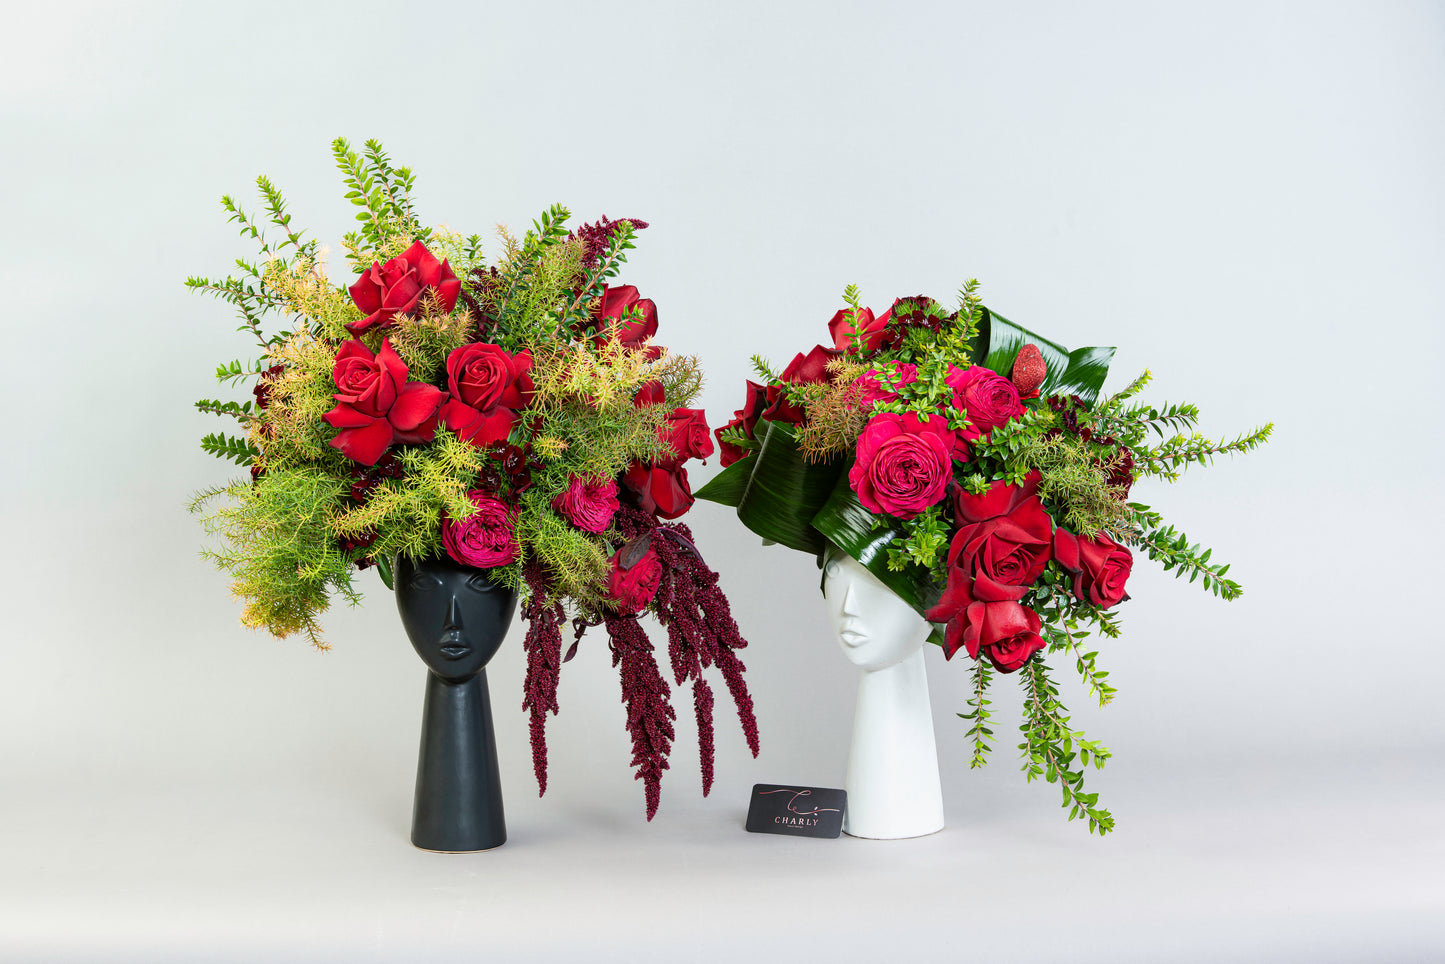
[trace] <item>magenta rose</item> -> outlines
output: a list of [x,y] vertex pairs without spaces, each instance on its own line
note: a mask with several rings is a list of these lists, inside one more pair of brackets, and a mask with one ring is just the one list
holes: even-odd
[[477,510],[465,519],[456,520],[444,515],[441,525],[441,537],[447,553],[459,563],[479,568],[487,568],[511,564],[519,557],[520,550],[514,531],[514,511],[497,499],[479,490],[471,490],[466,494]]
[[609,479],[584,479],[573,476],[569,481],[568,488],[554,499],[552,505],[565,518],[580,530],[596,533],[605,532],[619,506],[619,491],[616,481]]
[[408,368],[385,339],[375,356],[360,340],[350,340],[338,350],[333,368],[336,406],[322,417],[339,432],[329,443],[353,461],[373,466],[389,446],[395,443],[422,443],[431,441],[435,433],[438,409],[446,396],[437,387],[418,382],[407,382]]
[[973,364],[966,370],[953,368],[945,380],[955,393],[955,407],[966,412],[975,429],[985,436],[994,429],[1023,414],[1024,410],[1017,387],[1009,380],[986,368]]
[[479,447],[505,439],[515,423],[518,411],[526,407],[534,391],[529,373],[532,363],[531,352],[524,350],[513,356],[494,344],[471,343],[452,350],[447,359],[448,384],[452,397],[441,409],[440,415],[444,424],[461,438]]
[[862,504],[872,512],[888,514],[902,519],[911,518],[942,499],[951,477],[951,453],[953,434],[943,417],[931,414],[925,421],[912,413],[902,415],[883,413],[871,419],[857,441],[855,462],[849,473],[849,481]]
[[1102,608],[1109,608],[1129,598],[1125,589],[1132,567],[1132,555],[1129,550],[1102,532],[1092,538],[1081,537],[1060,528],[1055,532],[1053,549],[1055,557],[1060,565],[1074,576],[1074,594],[1081,600]]
[[[843,353],[818,344],[805,355],[799,352],[779,376],[781,381],[788,384],[813,384],[831,381],[833,377],[827,370],[826,365]],[[769,406],[760,416],[770,421],[780,421],[796,425],[804,423],[805,413],[800,407],[790,402],[779,386],[773,385],[766,389]]]
[[428,292],[433,290],[440,308],[447,313],[453,310],[461,290],[461,281],[455,276],[446,260],[438,261],[419,240],[402,254],[382,264],[374,262],[349,289],[353,302],[368,316],[360,321],[348,323],[346,327],[355,335],[376,326],[389,327],[397,314],[413,312],[421,303]]
[[1038,578],[1053,554],[1053,524],[1037,493],[1042,474],[1033,470],[1021,485],[1009,485],[1001,481],[994,482],[986,493],[978,496],[961,490],[956,493],[954,501],[957,530],[951,542],[948,558],[949,571],[958,570],[973,581],[973,595],[990,601],[1019,600]]
[[851,309],[844,309],[837,312],[828,324],[829,333],[834,337],[834,348],[846,352],[854,352],[855,334],[862,334],[862,352],[873,352],[890,347],[900,339],[902,333],[889,327],[891,309],[876,318],[870,308],[862,308],[853,313]]
[[640,613],[654,598],[661,582],[663,567],[657,552],[649,547],[639,555],[635,545],[625,546],[612,556],[609,583],[609,592],[618,611],[625,616]]
[[634,462],[621,477],[620,481],[634,502],[644,511],[664,519],[675,519],[686,513],[696,501],[690,489],[686,470],[679,465],[653,464]]
[[976,585],[960,568],[950,570],[948,586],[938,603],[925,614],[930,621],[946,623],[944,645],[945,657],[950,659],[962,647],[974,660],[985,654],[995,668],[1004,673],[1013,672],[1026,664],[1034,653],[1044,648],[1045,643],[1040,635],[1041,620],[1035,612],[1015,601],[980,599],[974,592]]
[[616,325],[615,336],[622,345],[629,348],[641,348],[645,342],[656,334],[658,327],[658,318],[655,303],[650,299],[640,298],[638,290],[635,286],[605,286],[597,316],[598,332],[593,342],[599,347],[606,344],[609,336],[608,327]]
[[698,409],[678,408],[667,416],[667,423],[663,430],[663,439],[676,454],[676,459],[661,459],[666,462],[681,462],[690,459],[704,459],[713,454],[714,447],[704,411]]

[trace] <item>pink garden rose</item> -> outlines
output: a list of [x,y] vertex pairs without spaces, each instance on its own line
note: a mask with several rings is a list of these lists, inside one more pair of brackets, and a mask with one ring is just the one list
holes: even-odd
[[448,554],[459,563],[480,568],[508,565],[518,558],[520,551],[514,530],[514,511],[499,500],[479,490],[472,490],[467,493],[476,511],[465,519],[457,520],[445,515],[440,526],[443,544]]
[[983,435],[1023,414],[1025,410],[1020,400],[1018,388],[1009,380],[982,366],[972,365],[967,370],[954,368],[944,381],[955,391],[955,407],[966,412],[975,429]]
[[451,270],[446,260],[438,261],[419,240],[402,254],[382,264],[374,262],[349,289],[353,302],[368,316],[346,326],[354,335],[376,326],[389,327],[397,314],[411,313],[421,304],[428,291],[435,291],[439,307],[447,313],[453,310],[461,290],[461,282]]
[[601,533],[607,529],[620,504],[618,497],[619,490],[616,481],[611,479],[584,479],[573,476],[567,489],[553,500],[553,506],[560,514],[580,530],[596,533]]
[[888,514],[902,519],[911,518],[942,499],[951,478],[951,453],[954,435],[943,416],[928,415],[926,421],[911,413],[902,415],[886,413],[875,416],[867,425],[857,443],[855,462],[849,474],[849,481],[862,504],[872,512]]

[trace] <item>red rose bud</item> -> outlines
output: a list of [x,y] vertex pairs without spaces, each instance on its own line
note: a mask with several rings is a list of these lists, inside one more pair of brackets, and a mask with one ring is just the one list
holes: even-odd
[[861,352],[869,353],[888,348],[897,342],[901,334],[898,330],[888,328],[892,311],[886,311],[876,318],[870,308],[846,309],[838,311],[828,323],[828,329],[834,340],[834,348],[844,352],[854,352],[856,335],[861,334]]
[[419,240],[401,255],[391,259],[384,265],[374,262],[349,289],[353,302],[368,316],[360,321],[348,323],[346,327],[354,334],[379,326],[385,328],[390,326],[396,315],[414,312],[429,292],[434,291],[441,310],[449,313],[453,310],[461,290],[461,282],[454,274],[445,260],[438,261]]
[[[789,384],[812,384],[830,381],[834,378],[825,368],[830,361],[841,356],[842,352],[819,345],[805,355],[798,353],[779,377],[782,382]],[[770,421],[781,421],[796,425],[804,423],[805,413],[801,408],[788,400],[779,386],[769,386],[766,390],[769,407],[760,416]]]
[[513,356],[494,344],[471,343],[452,350],[447,359],[448,386],[452,396],[440,410],[441,421],[462,439],[480,447],[506,439],[516,421],[518,412],[530,403],[534,389],[529,373],[532,363],[531,352],[524,350]]
[[1011,373],[1011,379],[1021,398],[1037,398],[1047,373],[1047,365],[1037,344],[1027,343],[1018,351]]
[[678,408],[668,415],[667,424],[663,430],[663,439],[676,454],[676,460],[662,459],[658,463],[675,461],[679,463],[691,459],[704,459],[714,453],[714,445],[707,426],[705,412],[698,409]]
[[1054,555],[1059,564],[1074,576],[1074,594],[1081,600],[1102,608],[1109,608],[1129,598],[1124,588],[1132,568],[1132,555],[1129,550],[1102,532],[1092,538],[1081,537],[1060,528],[1054,534]]
[[733,419],[715,431],[718,441],[721,464],[724,468],[750,454],[751,450],[722,441],[722,431],[731,428],[739,428],[749,439],[755,439],[756,424],[767,405],[767,388],[749,379],[746,383],[748,395],[743,408],[735,411]]
[[654,380],[643,385],[634,395],[633,404],[635,408],[643,408],[651,405],[662,404],[665,398],[665,392],[664,387],[660,381]]
[[654,466],[635,461],[620,478],[621,483],[635,503],[645,512],[666,519],[675,519],[686,513],[696,500],[691,492],[686,470],[679,465],[658,464]]
[[656,594],[662,578],[662,562],[656,551],[651,548],[647,536],[627,544],[612,556],[609,582],[609,593],[621,615],[633,615],[642,611],[652,600]]
[[598,332],[593,343],[600,347],[606,344],[610,336],[614,334],[618,341],[626,348],[641,348],[645,342],[656,334],[658,327],[657,311],[653,300],[640,298],[637,287],[629,285],[617,287],[605,286],[598,312]]

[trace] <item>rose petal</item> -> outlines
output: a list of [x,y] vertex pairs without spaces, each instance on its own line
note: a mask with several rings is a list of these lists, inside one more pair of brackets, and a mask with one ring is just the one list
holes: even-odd
[[329,444],[354,461],[368,465],[374,465],[392,442],[393,436],[391,425],[384,419],[376,419],[364,427],[342,429]]

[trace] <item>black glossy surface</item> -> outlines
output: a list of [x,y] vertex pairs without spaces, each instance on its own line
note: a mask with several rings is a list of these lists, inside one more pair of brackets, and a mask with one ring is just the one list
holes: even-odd
[[514,592],[491,582],[484,572],[444,559],[413,563],[402,558],[396,563],[396,599],[402,622],[415,650],[428,667],[428,671],[414,806],[412,843],[419,848],[450,853],[491,849],[505,842],[506,830],[485,666],[503,641],[517,606]]

